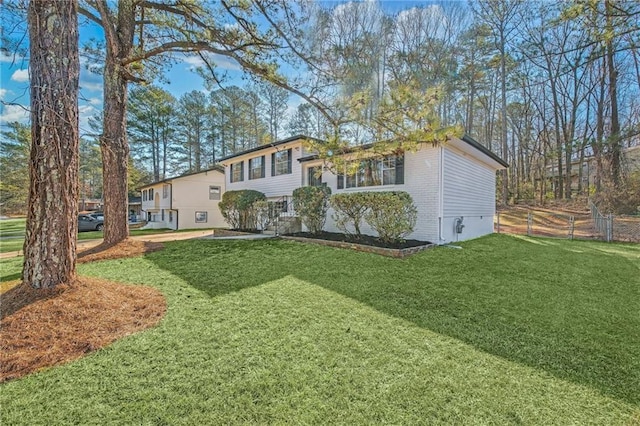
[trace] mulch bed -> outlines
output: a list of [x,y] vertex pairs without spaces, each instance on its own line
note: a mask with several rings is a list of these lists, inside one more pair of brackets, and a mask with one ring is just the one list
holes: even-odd
[[[166,300],[162,293],[150,287],[126,285],[88,277],[81,277],[68,284],[59,285],[51,289],[34,289],[18,281],[3,283],[8,290],[0,295],[1,312],[0,321],[0,382],[18,378],[41,369],[68,362],[95,351],[123,337],[157,325],[166,312]],[[78,253],[78,263],[135,256],[163,249],[163,244],[129,239],[112,246],[101,245]]]
[[317,234],[302,232],[287,234],[289,236],[313,239],[332,241],[364,245],[389,249],[404,249],[428,245],[430,245],[430,242],[415,240],[406,240],[402,242],[394,243],[387,243],[380,240],[378,238],[366,235],[362,235],[357,238],[353,236],[340,233],[325,232],[324,231]]
[[157,242],[139,241],[131,239],[127,239],[114,245],[101,244],[92,248],[78,252],[77,263],[83,263],[102,260],[125,258],[136,256],[160,250],[164,248],[164,244]]

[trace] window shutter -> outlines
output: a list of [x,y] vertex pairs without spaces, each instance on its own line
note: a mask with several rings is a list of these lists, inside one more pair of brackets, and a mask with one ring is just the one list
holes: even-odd
[[398,155],[400,156],[396,156],[396,179],[395,183],[398,184],[404,184],[404,155]]
[[271,156],[271,176],[275,176],[275,153],[272,153]]
[[265,177],[265,162],[266,160],[264,154],[261,159],[261,173],[260,177],[263,178]]
[[288,160],[287,167],[287,172],[288,174],[292,173],[292,150],[290,147],[287,152],[287,162]]
[[344,174],[338,174],[337,179],[337,189],[343,189],[344,187]]
[[240,164],[240,181],[243,181],[244,179],[244,162],[243,160]]

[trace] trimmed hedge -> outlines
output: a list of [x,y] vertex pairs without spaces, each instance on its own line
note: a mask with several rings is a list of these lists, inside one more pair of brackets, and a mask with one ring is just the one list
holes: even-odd
[[232,229],[252,231],[257,230],[261,219],[262,213],[266,200],[265,194],[254,190],[240,190],[236,191],[228,191],[223,194],[222,199],[219,204],[220,209],[224,219],[229,224]]
[[[346,234],[358,236],[361,236],[360,225],[369,207],[368,198],[368,192],[354,192],[352,193],[342,193],[333,195],[330,200],[331,205],[336,213],[332,216],[337,228]],[[349,224],[354,230],[353,234],[349,229]]]
[[366,222],[377,232],[380,239],[386,242],[400,242],[409,234],[414,230],[417,219],[417,209],[414,204],[412,198],[407,192],[399,191],[385,191],[383,192],[371,192],[368,199],[370,204],[370,208],[365,215]]
[[326,221],[327,212],[329,207],[329,201],[331,193],[331,189],[326,186],[307,186],[298,188],[293,193],[293,205],[296,212],[300,217],[303,224],[308,228],[310,233],[315,234],[321,232]]
[[363,220],[377,232],[380,239],[386,242],[400,242],[414,230],[417,219],[417,210],[410,195],[403,191],[371,191],[369,192],[359,192],[335,194],[331,198],[331,205],[335,211],[333,218],[336,223],[336,227],[346,234],[351,234],[350,227],[354,230],[353,235],[361,236],[360,226]]

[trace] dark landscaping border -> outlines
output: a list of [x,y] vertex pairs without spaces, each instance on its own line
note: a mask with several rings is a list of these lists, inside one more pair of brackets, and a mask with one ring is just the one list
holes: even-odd
[[216,237],[229,237],[236,236],[251,235],[255,235],[255,233],[244,232],[226,229],[221,229],[215,228],[213,231],[213,236]]
[[376,254],[388,257],[399,258],[404,258],[425,250],[433,248],[437,246],[436,244],[430,244],[401,249],[386,248],[347,242],[343,242],[327,240],[288,236],[280,236],[281,239],[291,240],[295,241],[315,244],[332,247],[342,248]]

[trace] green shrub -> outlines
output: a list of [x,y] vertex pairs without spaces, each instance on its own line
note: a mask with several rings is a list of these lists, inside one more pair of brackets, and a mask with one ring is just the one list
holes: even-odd
[[417,210],[410,195],[406,192],[400,191],[384,191],[380,192],[369,192],[367,198],[368,208],[364,216],[367,223],[377,232],[380,239],[386,242],[398,242],[403,240],[405,236],[413,232],[417,218]]
[[352,193],[343,193],[332,195],[330,201],[331,205],[335,211],[333,218],[337,228],[346,234],[352,234],[348,226],[352,226],[354,230],[353,235],[358,237],[361,235],[360,226],[361,222],[369,208],[369,192],[356,192]]
[[329,200],[331,193],[331,189],[326,186],[308,186],[299,188],[293,191],[293,205],[296,212],[300,217],[302,222],[309,230],[313,235],[321,232],[326,220],[327,211],[329,207]]
[[261,220],[261,212],[264,205],[261,201],[266,201],[266,197],[263,193],[253,190],[241,190],[237,191],[228,191],[224,193],[219,205],[223,217],[232,229],[256,231]]

